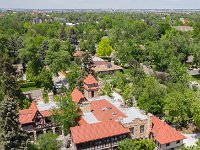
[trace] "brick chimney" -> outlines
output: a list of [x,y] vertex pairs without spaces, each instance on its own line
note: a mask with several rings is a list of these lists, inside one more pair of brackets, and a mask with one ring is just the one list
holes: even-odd
[[86,113],[91,112],[91,102],[87,101],[86,101],[82,103],[82,109],[83,113]]
[[53,92],[49,92],[48,94],[49,102],[53,102],[54,100],[54,96]]

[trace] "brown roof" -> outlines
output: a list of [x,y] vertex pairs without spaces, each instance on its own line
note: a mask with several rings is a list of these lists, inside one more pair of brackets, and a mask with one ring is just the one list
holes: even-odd
[[97,65],[97,66],[92,68],[93,71],[98,72],[112,71],[118,70],[122,70],[123,68],[120,66],[118,66],[112,63],[108,63],[110,64],[101,65]]
[[127,128],[124,128],[122,125],[115,121],[103,121],[105,122],[101,122],[92,124],[87,124],[79,126],[73,127],[70,128],[72,137],[75,144],[77,144],[92,141],[99,139],[104,139],[102,138],[110,137],[118,135],[125,134],[129,133],[131,131]]
[[166,123],[157,118],[158,117],[153,116],[152,119],[153,126],[152,127],[152,131],[151,131],[153,134],[155,140],[157,141],[161,144],[165,144],[181,140],[185,139],[186,137],[180,133],[175,129],[170,126]]
[[82,57],[84,53],[83,51],[77,50],[76,51],[73,55],[75,57]]

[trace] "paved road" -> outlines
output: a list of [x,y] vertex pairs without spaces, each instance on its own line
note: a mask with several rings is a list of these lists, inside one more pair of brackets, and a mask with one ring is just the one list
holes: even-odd
[[186,139],[184,139],[183,142],[185,145],[186,146],[192,146],[197,144],[195,144],[198,140],[199,137],[200,139],[200,133],[195,133],[197,134],[182,134],[188,138]]

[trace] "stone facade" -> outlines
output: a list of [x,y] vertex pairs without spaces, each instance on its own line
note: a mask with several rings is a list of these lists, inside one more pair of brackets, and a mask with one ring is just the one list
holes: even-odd
[[84,94],[87,99],[89,99],[93,98],[98,97],[98,89],[94,90],[88,90],[84,89]]

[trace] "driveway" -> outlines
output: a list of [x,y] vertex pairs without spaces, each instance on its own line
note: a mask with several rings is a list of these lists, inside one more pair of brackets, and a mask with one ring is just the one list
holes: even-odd
[[195,133],[197,134],[182,134],[188,138],[186,139],[184,139],[183,142],[185,145],[186,146],[192,146],[197,144],[195,144],[198,140],[199,137],[200,139],[200,133]]

